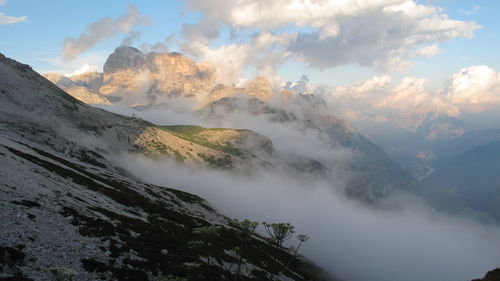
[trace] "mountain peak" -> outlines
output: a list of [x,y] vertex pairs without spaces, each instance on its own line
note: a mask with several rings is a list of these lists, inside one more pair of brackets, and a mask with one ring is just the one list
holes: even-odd
[[116,48],[114,52],[109,56],[105,63],[103,68],[105,72],[115,72],[123,69],[130,68],[139,68],[143,66],[145,62],[145,54],[138,49],[133,47],[127,46],[121,46]]
[[167,96],[189,95],[197,94],[208,90],[214,85],[212,70],[204,65],[199,65],[191,59],[179,53],[161,53],[151,52],[146,54],[135,48],[131,47],[119,47],[109,57],[104,66],[103,83],[99,90],[100,94],[117,97],[125,104],[133,105],[153,103],[159,98]]
[[245,88],[245,92],[248,96],[256,98],[263,100],[266,100],[270,98],[272,94],[272,86],[270,82],[265,78],[261,76],[258,76],[248,82]]

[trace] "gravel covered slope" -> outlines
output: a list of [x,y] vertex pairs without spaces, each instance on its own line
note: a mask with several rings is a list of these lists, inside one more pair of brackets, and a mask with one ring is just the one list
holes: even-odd
[[[24,65],[0,55],[0,280],[49,280],[47,270],[61,267],[73,272],[76,280],[156,280],[161,276],[189,277],[189,280],[234,280],[237,257],[233,247],[242,245],[239,230],[230,224],[228,218],[218,213],[208,202],[196,196],[173,189],[143,183],[113,164],[107,157],[114,152],[133,150],[141,152],[133,138],[153,125],[141,120],[120,116],[87,106],[73,98]],[[285,249],[278,251],[279,260],[272,258],[272,249],[261,237],[253,236],[245,244],[245,256],[239,280],[267,280],[271,272],[282,271],[273,280],[328,280],[319,269],[304,259],[293,258]],[[212,225],[221,226],[218,235],[212,239],[193,233],[195,229]],[[205,241],[210,251],[207,259],[207,250],[189,246],[191,241]],[[292,259],[290,266],[285,267],[278,261]]]

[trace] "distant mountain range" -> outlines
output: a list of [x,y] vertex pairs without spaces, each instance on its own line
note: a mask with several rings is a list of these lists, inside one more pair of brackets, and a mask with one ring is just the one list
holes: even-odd
[[[303,160],[295,153],[284,155],[276,162],[276,157],[257,153],[263,162],[272,166],[285,166],[321,174],[334,170],[341,174],[347,183],[347,192],[354,197],[369,201],[385,196],[395,190],[414,190],[414,180],[380,148],[348,126],[329,112],[325,101],[317,95],[305,93],[294,93],[287,89],[275,89],[268,80],[260,76],[247,82],[244,87],[216,84],[210,66],[203,64],[197,64],[190,59],[178,53],[144,53],[132,47],[119,47],[109,57],[104,66],[104,73],[84,73],[74,77],[64,77],[54,74],[44,75],[64,90],[85,102],[94,103],[104,98],[108,100],[104,104],[113,103],[124,104],[144,110],[149,109],[168,101],[167,97],[190,97],[198,95],[202,98],[200,109],[193,113],[217,124],[221,124],[220,120],[231,120],[234,114],[248,114],[265,118],[270,122],[290,125],[304,132],[309,131],[318,134],[327,147],[331,149],[351,149],[357,157],[348,161],[321,160],[306,156]],[[78,91],[82,87],[87,87],[88,91],[95,94],[92,98],[80,95]],[[182,153],[182,149],[175,149],[186,159],[193,158]],[[230,126],[240,128],[245,125],[234,122]],[[102,80],[85,78],[102,76]],[[89,79],[96,83],[88,83]]]
[[433,202],[435,206],[444,210],[449,210],[464,215],[468,215],[482,219],[487,219],[495,221],[500,221],[500,141],[494,141],[486,144],[479,145],[456,155],[449,156],[446,161],[443,161],[433,174],[424,180],[421,184],[424,196]]
[[[219,84],[215,83],[213,70],[206,63],[197,64],[189,58],[179,53],[156,53],[152,52],[146,54],[135,48],[124,46],[116,49],[108,58],[103,68],[104,73],[90,72],[68,77],[55,73],[47,73],[45,77],[81,101],[91,104],[105,104],[117,102],[133,106],[160,103],[165,98],[176,96],[189,96],[207,93],[206,102],[214,101],[224,97],[233,96],[240,93],[263,100],[270,99],[273,90],[271,84],[264,77],[257,77],[247,83],[244,88]],[[290,95],[285,90],[283,95]]]
[[[439,208],[456,212],[497,217],[495,207],[486,207],[476,203],[489,197],[495,203],[496,185],[495,170],[470,167],[469,165],[485,166],[494,164],[495,150],[489,155],[480,156],[485,150],[494,149],[494,141],[500,140],[500,130],[471,130],[459,119],[434,113],[417,115],[419,126],[411,131],[387,128],[382,124],[372,126],[369,130],[371,138],[367,138],[354,130],[342,120],[333,116],[326,103],[320,96],[309,93],[307,89],[307,76],[295,86],[290,83],[282,89],[275,88],[262,76],[249,81],[242,87],[231,85],[216,84],[212,70],[208,64],[199,64],[178,53],[144,53],[132,47],[119,47],[108,58],[104,67],[104,73],[85,73],[71,78],[49,73],[45,76],[71,94],[85,102],[109,104],[117,103],[135,106],[139,110],[161,108],[162,102],[168,102],[168,97],[197,97],[201,102],[194,114],[218,126],[240,128],[249,125],[229,121],[241,114],[263,118],[270,124],[284,124],[304,133],[317,135],[330,150],[345,149],[354,152],[349,158],[341,161],[309,155],[302,155],[275,151],[272,138],[265,137],[265,132],[260,132],[261,149],[250,152],[239,145],[237,149],[247,152],[240,154],[227,154],[227,149],[203,157],[212,164],[240,169],[250,165],[276,167],[324,176],[333,173],[342,176],[347,194],[353,197],[368,201],[383,197],[395,190],[403,190],[422,195]],[[171,156],[189,163],[203,162],[199,155],[191,153],[182,145],[175,148],[167,146]],[[184,141],[193,137],[163,128],[160,133],[155,128],[147,139],[164,139],[168,136],[179,137]],[[142,146],[154,151],[154,144],[143,141]],[[203,128],[185,127],[185,132],[194,132]],[[234,137],[243,131],[227,129]],[[468,166],[472,172],[457,171]],[[247,155],[259,156],[253,159]],[[493,143],[485,148],[480,146]],[[253,130],[259,131],[258,125]],[[206,135],[209,130],[200,134]]]

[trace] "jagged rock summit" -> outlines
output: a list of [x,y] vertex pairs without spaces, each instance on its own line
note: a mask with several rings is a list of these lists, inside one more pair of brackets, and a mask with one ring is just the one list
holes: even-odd
[[[159,103],[165,98],[179,96],[186,96],[207,95],[205,103],[211,102],[224,97],[230,97],[240,94],[263,100],[267,100],[273,96],[273,88],[270,82],[262,76],[258,76],[248,81],[244,87],[240,88],[216,83],[214,71],[207,63],[197,63],[191,59],[179,53],[174,52],[170,53],[144,53],[137,48],[126,46],[122,46],[115,49],[105,62],[102,73],[84,73],[76,76],[66,77],[59,74],[51,73],[44,75],[51,81],[81,101],[91,104],[105,104],[118,102],[124,104],[133,106]],[[284,96],[290,95],[290,92],[283,92]]]
[[152,103],[164,96],[183,96],[195,94],[209,90],[214,85],[214,79],[212,70],[205,64],[197,64],[192,60],[178,53],[155,53],[153,52],[145,54],[133,47],[119,47],[109,57],[104,65],[103,84],[100,89],[100,93],[107,96],[115,96],[119,98],[125,99],[124,103],[131,104],[135,102]]
[[53,73],[48,73],[43,76],[71,95],[81,101],[88,104],[111,104],[109,100],[104,95],[100,94],[99,89],[102,84],[102,73],[92,72],[83,73],[83,74],[67,77],[61,74]]

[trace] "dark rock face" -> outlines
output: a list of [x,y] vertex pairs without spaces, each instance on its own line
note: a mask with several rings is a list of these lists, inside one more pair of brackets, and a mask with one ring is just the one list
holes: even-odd
[[135,48],[126,46],[123,46],[116,49],[114,53],[109,56],[103,68],[104,72],[110,73],[125,69],[133,68],[136,69],[142,68],[146,62],[146,58],[144,54],[139,50]]
[[471,281],[500,281],[500,268],[497,268],[497,269],[490,271],[483,277],[485,278],[479,279],[475,279]]
[[[22,271],[19,267],[24,265],[26,255],[21,251],[25,246],[21,244],[14,247],[0,246],[0,281],[33,281],[33,279],[27,278],[24,275]],[[8,276],[10,277],[1,277],[2,275]]]

